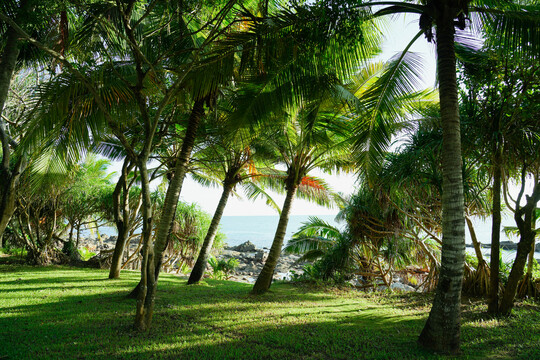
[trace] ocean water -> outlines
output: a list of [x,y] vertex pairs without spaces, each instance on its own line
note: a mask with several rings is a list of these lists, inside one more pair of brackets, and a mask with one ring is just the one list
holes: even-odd
[[[236,246],[249,240],[259,248],[270,248],[272,243],[279,219],[279,216],[224,216],[220,224],[221,230],[226,236],[226,243],[230,246]],[[299,228],[309,219],[310,215],[291,215],[289,221],[284,243],[286,243]],[[344,224],[340,224],[335,221],[335,215],[322,215],[317,217],[336,227],[340,228]]]
[[[271,246],[279,218],[278,216],[224,216],[221,221],[220,227],[220,231],[225,234],[226,238],[225,242],[230,246],[235,246],[250,240],[254,244],[259,248],[270,248]],[[476,234],[480,243],[489,244],[491,240],[491,223],[490,218],[486,220],[476,219],[473,222]],[[285,239],[285,244],[300,227],[309,219],[310,215],[291,215],[290,217]],[[336,222],[335,215],[316,216],[338,228],[342,228],[345,224]],[[502,257],[504,262],[511,262],[515,257],[516,251],[510,251],[502,250]],[[100,234],[116,235],[116,229],[113,227],[100,227]],[[503,233],[501,233],[501,241],[512,241],[517,242],[519,239],[515,236],[509,238]],[[503,218],[503,226],[514,226],[512,218]],[[489,258],[490,249],[485,247],[482,251],[486,258]],[[471,241],[468,229],[466,227],[466,243],[470,244]],[[474,249],[468,246],[467,251],[470,255],[474,255]],[[535,257],[540,263],[540,253],[536,252]],[[83,232],[82,236],[88,236],[88,232]]]

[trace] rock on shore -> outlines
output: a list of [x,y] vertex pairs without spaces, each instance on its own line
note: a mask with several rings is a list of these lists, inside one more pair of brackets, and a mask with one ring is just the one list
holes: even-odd
[[[230,280],[244,282],[253,283],[261,271],[264,264],[268,256],[268,249],[265,248],[261,249],[257,248],[253,243],[249,241],[234,247],[225,247],[217,258],[227,260],[231,258],[235,258],[239,261],[239,265],[233,276]],[[298,274],[304,273],[302,269],[305,262],[298,263],[299,256],[295,255],[290,255],[282,253],[278,261],[274,276],[274,280],[280,280],[289,279],[292,271]]]

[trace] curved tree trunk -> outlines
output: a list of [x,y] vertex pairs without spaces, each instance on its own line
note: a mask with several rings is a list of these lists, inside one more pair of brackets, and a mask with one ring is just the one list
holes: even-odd
[[192,270],[188,281],[188,285],[194,284],[200,281],[205,271],[208,259],[218,227],[231,192],[233,188],[233,184],[225,180],[222,194],[219,202],[213,217],[196,262]]
[[274,238],[268,257],[257,279],[251,292],[252,294],[257,295],[263,294],[268,291],[271,285],[275,269],[282,249],[290,214],[290,212],[295,195],[298,188],[297,184],[287,186],[287,192],[286,196]]
[[494,171],[493,172],[493,181],[492,200],[493,204],[492,225],[490,263],[490,286],[488,302],[488,313],[497,314],[499,310],[499,289],[500,277],[499,273],[500,265],[500,243],[501,221],[501,182],[502,178],[501,163],[501,150],[496,141],[495,142],[494,150],[495,152],[493,162]]
[[463,192],[460,126],[456,72],[456,64],[454,46],[454,9],[449,8],[449,4],[439,4],[440,8],[436,18],[437,28],[437,46],[438,70],[440,89],[440,103],[443,132],[442,169],[443,174],[442,203],[443,218],[442,222],[443,242],[442,246],[440,274],[433,305],[426,323],[418,341],[420,345],[438,351],[456,353],[460,351],[460,313],[461,293],[464,269],[465,243],[464,197]]
[[142,207],[143,219],[143,228],[142,232],[143,240],[143,246],[142,248],[143,258],[141,266],[141,280],[139,284],[140,290],[137,295],[136,317],[134,327],[140,331],[144,331],[148,329],[150,325],[148,321],[152,316],[152,307],[148,305],[153,304],[153,300],[147,293],[147,289],[153,287],[155,283],[154,270],[154,248],[151,243],[151,236],[153,224],[152,211],[152,205],[150,197],[150,189],[148,173],[146,165],[146,159],[141,159],[138,165],[141,175],[143,203]]
[[132,293],[137,293],[137,310],[135,327],[140,331],[144,331],[150,328],[153,314],[153,310],[158,277],[162,263],[163,253],[166,248],[169,235],[176,211],[180,193],[187,170],[191,154],[195,141],[197,130],[201,119],[204,114],[204,100],[196,100],[189,120],[181,151],[177,160],[173,176],[169,184],[156,233],[155,243],[151,250],[145,253],[145,245],[143,245],[143,265],[141,271],[142,274],[140,282]]
[[122,173],[113,192],[113,198],[114,216],[118,234],[116,243],[111,263],[109,275],[109,279],[119,279],[122,262],[122,257],[129,235],[130,224],[129,207],[129,186],[127,186],[127,177],[131,168],[129,161],[126,157],[122,169]]
[[120,273],[122,264],[122,259],[129,235],[129,224],[124,222],[124,220],[118,220],[116,224],[118,234],[112,258],[111,263],[109,274],[109,279],[117,279],[120,277]]
[[[536,233],[534,227],[535,222],[533,222],[536,205],[540,200],[540,183],[538,182],[534,186],[533,194],[527,198],[527,204],[523,207],[518,209],[521,193],[517,200],[514,217],[520,233],[520,239],[517,250],[516,257],[514,262],[505,288],[501,298],[499,312],[504,315],[509,315],[512,309],[514,300],[516,293],[518,284],[523,275],[526,262],[533,245]],[[526,178],[522,176],[522,183]],[[523,193],[523,184],[522,191]]]
[[468,227],[471,238],[475,252],[479,265],[484,262],[484,258],[482,252],[481,253],[481,248],[477,238],[475,230],[471,220],[467,215],[465,218],[467,226]]

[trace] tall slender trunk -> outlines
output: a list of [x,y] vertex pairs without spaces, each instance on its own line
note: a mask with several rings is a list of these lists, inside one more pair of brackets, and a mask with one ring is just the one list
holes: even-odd
[[[493,166],[493,180],[492,201],[493,205],[492,224],[491,242],[490,265],[490,286],[488,302],[488,313],[497,314],[499,310],[499,290],[500,276],[499,272],[500,266],[500,244],[501,222],[501,186],[502,174],[501,163],[502,157],[500,145],[498,143],[495,139]],[[498,125],[496,130],[498,132]]]
[[74,228],[73,224],[70,224],[70,231],[68,241],[68,243],[71,243],[73,240],[73,234]]
[[148,321],[152,316],[153,309],[148,306],[153,303],[153,299],[149,298],[147,293],[147,289],[154,286],[155,281],[154,270],[154,248],[151,243],[151,236],[153,224],[152,211],[152,205],[150,197],[150,189],[148,173],[146,164],[147,158],[138,161],[138,165],[141,177],[141,181],[143,202],[142,208],[143,218],[143,231],[142,229],[143,245],[142,249],[143,257],[141,268],[141,280],[139,284],[140,290],[137,295],[136,317],[134,327],[140,331],[146,331],[150,325]]
[[200,281],[204,273],[216,233],[230,194],[233,188],[233,183],[225,180],[223,187],[223,191],[219,202],[216,209],[209,228],[201,248],[199,255],[188,280],[188,285],[194,284]]
[[129,162],[131,161],[126,158],[123,165],[121,175],[113,193],[113,199],[114,217],[118,235],[111,263],[109,275],[109,279],[119,279],[122,262],[122,258],[129,235],[130,222],[129,209],[129,186],[127,186],[127,177],[131,169]]
[[[528,255],[531,251],[536,233],[534,227],[535,222],[532,220],[535,218],[534,213],[536,209],[536,205],[540,200],[540,182],[536,182],[532,195],[528,197],[525,207],[519,207],[519,203],[523,189],[523,184],[520,195],[517,200],[516,205],[516,211],[514,215],[515,221],[520,233],[520,240],[518,244],[516,256],[508,280],[501,298],[499,312],[504,315],[509,315],[512,309],[514,300],[516,293],[518,284],[523,275],[524,269]],[[522,176],[522,183],[525,179],[525,176]]]
[[290,214],[290,212],[294,198],[298,188],[298,184],[290,182],[290,183],[287,187],[287,191],[286,196],[272,245],[267,259],[257,279],[251,292],[252,294],[257,295],[263,294],[267,292],[271,285],[275,269],[282,249]]
[[[10,170],[10,160],[13,143],[8,133],[6,123],[2,116],[5,104],[18,57],[20,51],[18,41],[18,35],[14,29],[8,27],[5,37],[6,41],[0,60],[0,141],[2,148],[2,160],[0,164],[0,246],[3,246],[3,234],[15,210],[15,190],[19,180],[20,174],[24,167],[22,164],[22,159],[19,159],[14,170]],[[20,2],[19,13],[23,15],[28,11],[29,6],[28,1],[24,0]]]
[[443,231],[440,274],[433,305],[426,323],[418,341],[420,345],[434,350],[455,353],[460,352],[460,313],[461,293],[464,269],[465,243],[464,197],[463,192],[461,147],[455,52],[454,47],[454,15],[448,4],[442,3],[436,18],[437,26],[437,50],[441,116],[443,132],[442,169],[443,174],[442,201],[442,233]]
[[[132,293],[137,293],[137,309],[135,327],[140,331],[144,331],[150,328],[152,319],[155,296],[158,278],[160,270],[162,264],[163,254],[167,246],[167,242],[176,211],[180,193],[187,170],[198,128],[201,119],[204,114],[204,100],[196,100],[189,120],[181,151],[177,159],[173,176],[169,184],[156,233],[155,243],[151,250],[149,246],[143,245],[143,265],[141,271],[142,274],[140,282]],[[149,249],[145,253],[145,247]]]

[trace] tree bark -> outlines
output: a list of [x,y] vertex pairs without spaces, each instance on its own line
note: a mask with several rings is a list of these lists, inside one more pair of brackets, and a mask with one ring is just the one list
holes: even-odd
[[206,236],[202,245],[199,255],[188,280],[188,285],[197,283],[201,280],[205,270],[210,252],[212,248],[213,242],[217,232],[219,224],[231,192],[233,188],[233,183],[225,180],[223,187],[223,191],[220,200],[216,209]]
[[465,240],[464,197],[463,193],[460,127],[454,43],[454,23],[455,9],[450,8],[449,3],[440,3],[436,18],[437,30],[437,50],[441,116],[443,132],[442,165],[443,180],[442,207],[442,229],[443,233],[440,274],[433,305],[424,328],[418,340],[421,346],[438,351],[456,353],[460,352],[460,314],[461,292],[464,272]]
[[[497,314],[499,310],[499,290],[500,276],[499,272],[500,266],[500,243],[501,221],[501,182],[502,178],[501,159],[502,156],[500,146],[495,139],[494,151],[495,151],[493,162],[494,171],[493,172],[493,182],[492,201],[493,205],[492,224],[490,262],[490,289],[488,301],[488,313]],[[498,132],[498,125],[496,130]]]
[[127,177],[131,169],[127,157],[122,168],[122,173],[113,192],[113,198],[114,216],[117,229],[118,235],[111,263],[109,275],[109,279],[115,279],[119,278],[122,264],[122,258],[129,235],[130,224],[129,207],[129,186],[127,186]]
[[290,214],[290,212],[295,195],[299,184],[290,182],[290,183],[287,187],[287,192],[277,228],[271,248],[267,259],[257,279],[251,292],[254,295],[260,295],[266,293],[270,287],[272,282],[274,272],[282,249]]
[[[204,99],[196,100],[191,114],[188,120],[188,124],[181,151],[177,160],[173,176],[169,184],[161,214],[160,221],[157,228],[157,232],[154,246],[150,250],[150,246],[146,246],[146,240],[143,246],[143,265],[141,269],[141,281],[137,286],[132,293],[137,292],[137,309],[135,327],[140,331],[145,331],[150,328],[152,319],[155,296],[158,278],[162,263],[163,253],[166,248],[169,235],[176,211],[179,197],[190,159],[200,121],[204,114]],[[145,247],[148,248],[145,252]]]
[[4,247],[3,235],[8,224],[16,209],[16,190],[19,183],[20,175],[23,167],[22,159],[19,159],[16,164],[13,170],[5,169],[0,170],[0,176],[2,179],[0,182],[0,197],[0,247]]
[[[537,182],[531,196],[527,198],[527,204],[523,207],[518,209],[521,196],[518,196],[514,218],[520,233],[520,240],[518,244],[516,256],[506,286],[502,295],[499,309],[499,313],[505,315],[509,315],[512,309],[517,289],[518,284],[523,275],[526,262],[529,254],[533,245],[536,233],[534,227],[534,223],[536,205],[540,199],[540,182]],[[522,176],[522,182],[526,178]]]
[[153,300],[147,293],[147,289],[154,286],[155,281],[154,270],[154,249],[151,243],[151,236],[153,224],[152,211],[152,205],[150,197],[150,188],[148,175],[148,171],[146,165],[147,158],[142,158],[139,162],[138,166],[140,171],[142,186],[143,206],[142,204],[143,220],[143,229],[142,233],[143,239],[143,246],[142,250],[143,256],[143,260],[141,266],[141,280],[138,286],[140,290],[137,295],[137,301],[135,322],[134,326],[139,331],[146,331],[150,325],[148,321],[152,316],[153,307],[152,309],[149,304],[153,304]]

